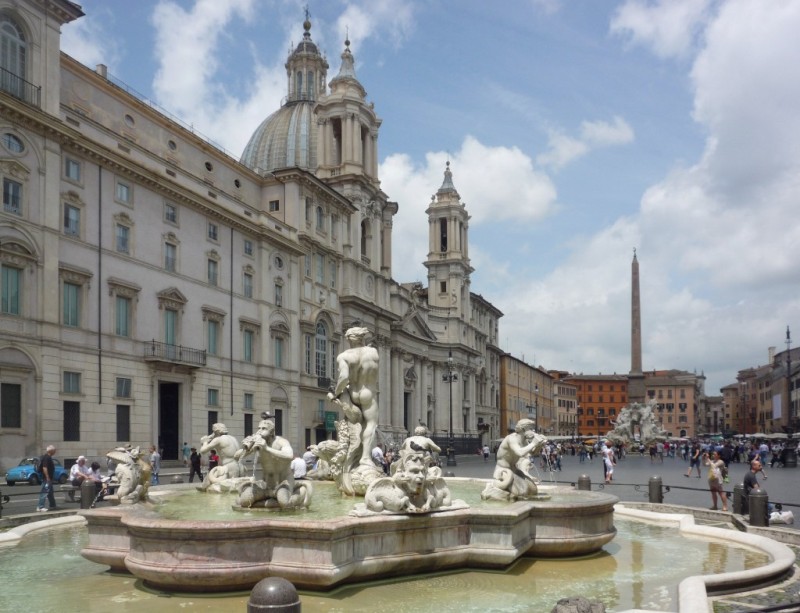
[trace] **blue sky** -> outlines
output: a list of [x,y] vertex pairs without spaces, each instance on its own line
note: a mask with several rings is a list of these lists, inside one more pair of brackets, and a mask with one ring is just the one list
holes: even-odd
[[[800,81],[792,74],[800,59],[800,2],[786,0],[516,0],[497,3],[478,0],[318,0],[310,3],[313,39],[327,55],[332,79],[348,31],[359,77],[382,120],[379,145],[382,189],[401,206],[394,225],[393,276],[400,281],[424,280],[427,245],[426,208],[450,159],[455,184],[471,216],[472,289],[504,311],[499,334],[503,350],[543,367],[587,373],[626,373],[630,368],[630,263],[635,246],[641,268],[644,369],[675,368],[706,373],[708,394],[733,381],[738,369],[765,363],[769,345],[783,350],[786,326],[796,324],[800,289]],[[90,67],[103,62],[115,76],[238,155],[259,123],[277,108],[286,92],[285,62],[291,45],[301,40],[304,3],[294,0],[83,0],[86,17],[64,28],[63,49]]]

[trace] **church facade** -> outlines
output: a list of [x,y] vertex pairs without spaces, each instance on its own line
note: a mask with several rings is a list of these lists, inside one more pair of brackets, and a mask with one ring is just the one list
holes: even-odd
[[239,438],[253,431],[263,411],[274,414],[278,430],[297,450],[331,435],[332,420],[341,418],[326,399],[348,326],[367,326],[380,355],[380,430],[391,444],[422,423],[440,440],[452,429],[457,441],[488,441],[501,435],[498,327],[502,312],[471,289],[467,214],[448,168],[428,207],[429,247],[426,282],[397,282],[392,275],[392,219],[400,206],[381,190],[377,169],[380,119],[355,73],[353,55],[346,41],[338,74],[329,80],[327,61],[314,43],[306,20],[302,42],[288,55],[286,101],[257,128],[241,157],[236,159],[110,77],[103,65],[91,70],[60,51],[60,26],[82,17],[81,7],[67,0],[0,0],[0,173],[3,183],[3,206],[0,212],[0,265],[2,272],[0,315],[0,465],[7,467],[53,443],[61,457],[99,456],[118,444],[159,444],[166,459],[178,459],[183,441],[195,442],[220,420]]

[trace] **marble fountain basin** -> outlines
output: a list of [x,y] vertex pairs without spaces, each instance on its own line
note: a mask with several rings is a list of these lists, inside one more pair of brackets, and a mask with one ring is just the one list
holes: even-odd
[[[173,591],[217,592],[249,589],[264,577],[279,575],[303,590],[326,590],[341,584],[458,568],[503,569],[522,556],[551,557],[575,557],[597,552],[616,535],[613,519],[617,497],[603,492],[579,491],[567,486],[540,486],[540,492],[551,497],[547,500],[476,504],[461,509],[424,514],[359,517],[341,515],[325,519],[316,518],[314,510],[289,516],[265,511],[247,519],[175,519],[162,516],[149,505],[118,506],[81,511],[88,524],[88,544],[80,553],[91,561],[111,566],[114,571],[128,572],[153,587]],[[448,485],[458,498],[455,482],[479,492],[486,482],[466,479],[448,479]],[[195,492],[197,505],[203,505],[209,494]],[[334,484],[315,483],[315,502],[320,488]],[[354,504],[361,499],[347,499]]]

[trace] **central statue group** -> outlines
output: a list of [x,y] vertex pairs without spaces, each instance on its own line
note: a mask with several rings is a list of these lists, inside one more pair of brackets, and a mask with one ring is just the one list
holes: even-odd
[[[351,514],[358,515],[397,513],[427,513],[466,507],[463,501],[453,500],[436,460],[441,449],[428,437],[427,429],[423,425],[404,441],[388,476],[374,461],[372,453],[377,444],[379,412],[377,397],[379,354],[376,348],[367,344],[369,329],[362,327],[351,327],[344,333],[350,347],[337,356],[338,378],[327,398],[344,416],[336,424],[337,439],[324,441],[310,448],[324,469],[314,471],[318,476],[332,479],[343,494],[364,497],[364,503],[357,504]],[[256,433],[243,439],[240,446],[223,424],[214,424],[211,433],[201,439],[201,453],[215,449],[220,456],[220,464],[209,471],[199,489],[211,493],[237,492],[237,507],[278,509],[305,508],[311,504],[313,488],[309,480],[295,480],[291,465],[294,455],[289,441],[276,434],[274,420],[266,418],[260,422]],[[482,494],[483,499],[502,500],[530,499],[537,495],[537,481],[529,472],[532,462],[531,457],[545,444],[545,439],[534,431],[534,423],[523,418],[517,423],[516,430],[502,441],[497,452],[497,463],[493,477]],[[245,475],[244,458],[256,453],[262,473],[261,479]]]

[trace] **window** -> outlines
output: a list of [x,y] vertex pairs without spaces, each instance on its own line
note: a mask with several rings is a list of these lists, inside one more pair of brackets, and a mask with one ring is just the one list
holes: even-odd
[[327,376],[327,352],[328,348],[327,329],[325,325],[321,322],[316,325],[315,346],[315,374],[319,377],[323,377]]
[[164,343],[171,345],[177,345],[177,324],[178,312],[173,309],[164,309]]
[[80,324],[80,302],[81,286],[73,283],[63,282],[63,289],[62,305],[63,309],[63,325],[71,327],[78,327]]
[[218,262],[210,258],[207,262],[207,271],[208,283],[211,285],[216,286],[218,281]]
[[132,190],[130,184],[122,181],[117,181],[116,186],[115,198],[119,202],[128,205],[132,203]]
[[178,211],[176,206],[169,203],[165,203],[164,208],[164,221],[173,224],[177,225],[178,221]]
[[81,393],[81,374],[77,372],[65,371],[63,373],[63,378],[62,389],[63,393],[77,394]]
[[320,231],[324,231],[324,214],[323,210],[321,206],[316,206],[316,228]]
[[121,398],[131,398],[131,389],[132,381],[130,378],[120,377],[116,377],[116,397]]
[[170,243],[164,243],[164,267],[166,271],[171,272],[176,272],[177,264],[177,245]]
[[2,302],[0,310],[4,314],[17,315],[21,315],[21,294],[22,270],[4,265],[2,265]]
[[116,251],[120,253],[129,254],[129,244],[130,228],[121,224],[116,224]]
[[26,78],[26,41],[22,30],[10,16],[3,14],[0,18],[0,48],[2,52],[2,66],[3,70],[0,82],[2,89],[20,98],[24,97],[23,85],[22,80]]
[[253,246],[253,241],[248,239],[244,239],[243,244],[243,248],[244,254],[248,256],[252,256],[254,251]]
[[283,298],[283,289],[282,284],[276,283],[274,287],[275,301],[275,305],[282,308]]
[[324,284],[324,280],[325,270],[324,271],[325,262],[324,255],[320,254],[315,254],[316,266],[316,282],[320,284]]
[[63,401],[63,441],[80,441],[80,402],[72,401]]
[[218,350],[219,326],[219,322],[212,320],[207,320],[207,352],[211,355],[218,355]]
[[216,242],[218,241],[218,225],[212,222],[208,222],[207,231],[207,235],[209,240]]
[[4,383],[0,385],[0,428],[21,428],[22,424],[21,415],[22,415],[21,404],[22,386],[18,384]]
[[243,278],[243,293],[246,298],[253,298],[253,275],[248,273],[244,273]]
[[253,330],[243,330],[243,360],[246,362],[253,362],[254,334]]
[[22,183],[5,178],[3,180],[3,207],[5,212],[21,215],[22,191]]
[[441,281],[440,284],[440,293],[447,293],[447,282],[445,281]]
[[79,236],[80,234],[80,209],[74,205],[64,204],[64,231],[66,235]]
[[338,215],[331,215],[331,236],[334,241],[338,239],[338,229],[339,219]]
[[130,337],[131,333],[131,299],[127,297],[118,295],[116,298],[116,306],[115,333],[117,336]]
[[274,366],[277,368],[283,368],[284,354],[284,339],[281,337],[275,337],[273,341],[274,355]]
[[311,261],[310,256],[306,255],[303,256],[304,260],[304,268],[305,276],[307,277],[311,277]]
[[251,436],[253,433],[253,413],[245,413],[244,416],[244,437]]
[[14,153],[20,153],[24,152],[24,145],[21,139],[15,135],[10,133],[4,133],[2,137],[2,143],[9,152]]
[[130,440],[130,405],[116,405],[116,440],[125,442]]
[[65,158],[64,174],[66,178],[74,182],[80,183],[81,179],[81,163],[71,158]]
[[335,289],[336,287],[336,283],[338,272],[338,267],[336,261],[331,261],[329,265],[330,270],[329,271],[329,282],[330,288]]
[[312,357],[311,349],[312,345],[312,339],[311,335],[304,335],[305,343],[305,372],[311,375],[312,371],[311,369]]
[[254,397],[253,393],[244,392],[243,406],[245,410],[253,410],[254,406]]
[[278,200],[272,200],[270,201],[269,202],[269,211],[274,213],[275,212],[279,212],[280,210],[280,201]]
[[207,406],[218,406],[219,390],[214,388],[207,388]]

